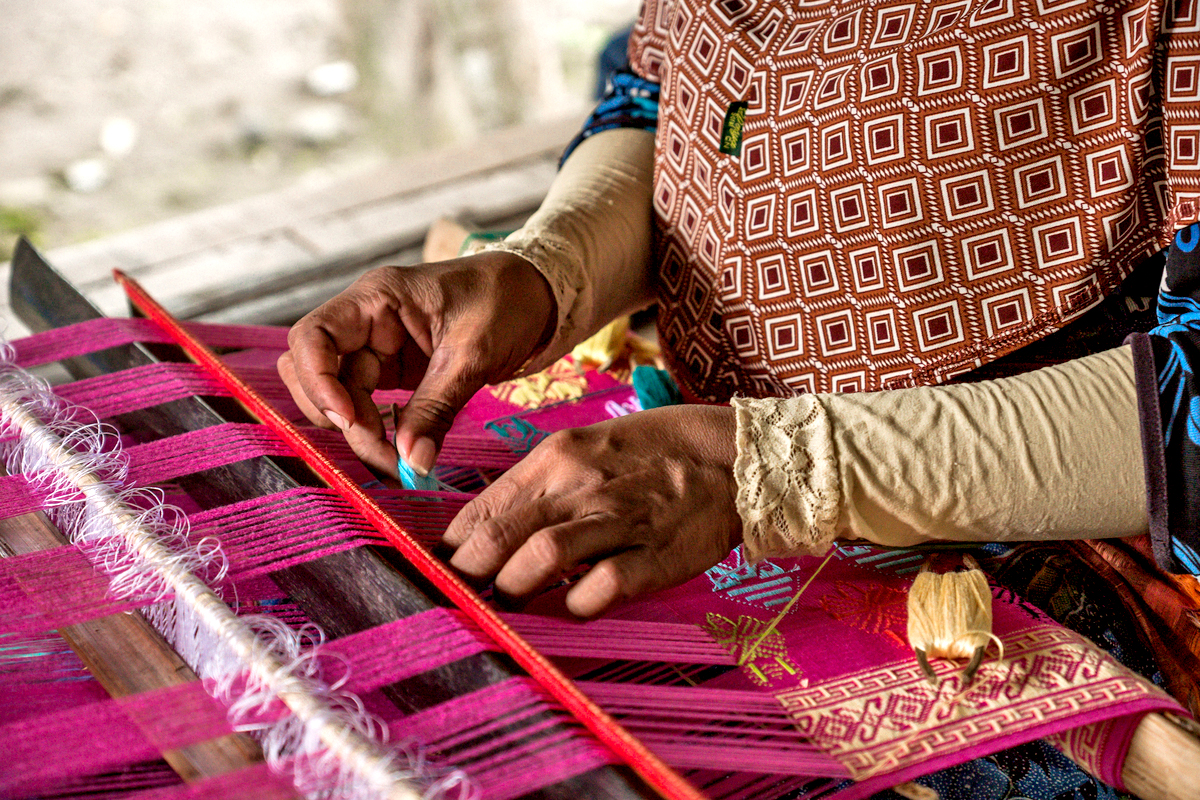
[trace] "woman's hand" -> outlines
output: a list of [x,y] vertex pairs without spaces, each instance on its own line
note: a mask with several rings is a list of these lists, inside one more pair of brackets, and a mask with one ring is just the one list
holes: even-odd
[[[551,334],[557,311],[548,283],[526,260],[509,253],[494,252],[418,267],[383,267],[365,274],[350,287],[300,320],[289,332],[289,351],[279,358],[278,370],[300,408],[315,425],[341,428],[357,457],[387,476],[396,476],[398,450],[421,475],[431,469],[444,437],[456,414],[483,385],[510,379]],[[387,441],[381,416],[371,399],[372,390],[410,387],[415,393],[399,415],[395,445]]]
[[582,562],[596,562],[566,596],[567,608],[579,616],[594,616],[618,599],[682,583],[722,560],[741,540],[741,522],[735,506],[735,417],[730,407],[678,406],[636,413],[587,427],[557,432],[461,510],[443,538],[458,550],[449,563],[468,577],[481,580],[495,576],[495,588],[504,595],[523,596],[542,588]]

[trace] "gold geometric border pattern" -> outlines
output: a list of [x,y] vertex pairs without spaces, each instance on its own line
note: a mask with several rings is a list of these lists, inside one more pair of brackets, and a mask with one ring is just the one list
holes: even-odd
[[978,749],[973,757],[1003,749],[1002,740],[1033,727],[1067,728],[1083,714],[1153,697],[1169,701],[1166,693],[1134,674],[1080,635],[1064,629],[1031,629],[1006,637],[1004,661],[986,663],[964,692],[958,667],[944,662],[937,667],[942,681],[935,689],[925,679],[914,660],[864,671],[775,695],[803,734],[842,763],[857,780],[950,753]]

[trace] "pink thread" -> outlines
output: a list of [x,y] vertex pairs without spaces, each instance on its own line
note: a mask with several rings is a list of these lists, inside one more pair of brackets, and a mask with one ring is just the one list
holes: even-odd
[[[830,778],[846,774],[837,762],[800,737],[774,697],[759,690],[661,685],[699,674],[704,665],[731,665],[730,652],[703,633],[697,620],[714,611],[735,619],[751,607],[695,585],[626,612],[631,619],[580,623],[552,618],[506,614],[506,621],[547,653],[566,658],[618,662],[582,687],[675,766],[696,768],[688,777],[715,797],[747,798],[793,790],[799,797],[830,788]],[[6,640],[0,671],[0,748],[14,742],[8,753],[25,753],[32,741],[53,752],[38,755],[19,779],[27,785],[58,789],[90,771],[119,767],[197,734],[172,726],[172,720],[207,719],[187,690],[171,696],[140,696],[116,703],[96,700],[92,682],[73,683],[56,710],[46,694],[15,699],[28,679],[81,678],[81,665],[51,637],[30,636],[32,631],[121,610],[82,578],[76,551],[60,549],[0,563],[0,632],[22,634]],[[511,797],[606,763],[609,756],[595,744],[551,727],[562,711],[522,679],[513,679],[405,718],[393,710],[388,719],[395,736],[418,735],[474,771],[490,796]],[[221,531],[232,567],[226,593],[249,610],[268,610],[297,627],[308,620],[266,577],[267,571],[379,540],[364,524],[347,521],[346,504],[325,490],[301,489],[190,515],[198,535]],[[330,643],[349,662],[352,687],[365,692],[489,649],[457,613],[438,609]],[[134,479],[159,482],[244,458],[285,453],[277,439],[258,425],[230,424],[130,448]],[[191,365],[168,364],[143,367],[62,387],[59,392],[108,416],[200,392],[225,395]],[[156,328],[140,320],[101,320],[17,342],[19,357],[30,365],[132,341],[163,341]],[[285,341],[281,329],[190,326],[216,347],[266,347],[231,355],[236,370],[295,418],[298,413],[270,365]],[[433,543],[469,496],[371,491],[381,504],[426,542]],[[442,462],[504,468],[520,458],[474,421],[451,432]],[[907,767],[841,790],[839,798],[862,797],[915,773],[973,757],[979,746],[931,762]],[[20,476],[0,479],[0,514],[25,513],[44,501]],[[835,659],[884,657],[874,651],[855,656],[858,639],[846,633],[848,645],[832,649],[828,664],[809,654],[803,667],[814,680],[829,679],[849,668]],[[1125,715],[1108,724],[1114,742],[1126,741],[1135,719],[1128,711],[1167,704],[1152,700],[1106,709],[1104,713]],[[357,465],[339,433],[307,427],[305,434],[339,461]],[[110,722],[115,726],[101,753],[81,737]],[[789,620],[796,625],[827,612],[801,604]],[[865,574],[847,563],[844,576],[830,575],[827,582],[853,582]],[[154,797],[201,797],[182,787],[163,787]],[[1105,752],[1105,769],[1119,771],[1118,748]],[[749,765],[777,773],[768,779],[738,771]],[[994,748],[1015,741],[1011,734],[989,742]],[[871,579],[888,583],[892,577],[872,572]],[[855,619],[843,613],[842,633]],[[131,715],[149,728],[130,724]]]

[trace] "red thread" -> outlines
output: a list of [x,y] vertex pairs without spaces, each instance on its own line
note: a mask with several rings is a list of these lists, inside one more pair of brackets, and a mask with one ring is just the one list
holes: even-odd
[[278,434],[313,470],[357,510],[426,577],[594,735],[668,800],[702,800],[703,796],[580,691],[576,685],[519,636],[454,573],[419,544],[340,469],[321,452],[298,429],[229,368],[136,282],[118,269],[112,273],[133,304],[155,322],[201,366],[220,381],[257,418]]

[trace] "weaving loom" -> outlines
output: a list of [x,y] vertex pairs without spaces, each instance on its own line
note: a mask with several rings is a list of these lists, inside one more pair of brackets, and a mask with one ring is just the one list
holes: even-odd
[[[326,793],[371,796],[646,797],[664,791],[640,763],[631,769],[412,566],[275,435],[231,400],[229,390],[182,354],[153,321],[102,319],[24,243],[14,260],[13,305],[37,335],[14,343],[0,405],[11,476],[0,479],[0,584],[1,796],[264,797]],[[951,664],[938,664],[940,687],[927,684],[904,638],[904,594],[924,554],[848,545],[841,547],[774,631],[766,625],[816,570],[817,558],[742,563],[737,554],[685,586],[625,606],[586,624],[562,618],[555,590],[504,620],[699,793],[712,798],[861,798],[939,768],[1045,736],[1102,779],[1119,783],[1134,732],[1148,711],[1187,715],[1177,702],[1088,642],[1001,590],[994,589],[995,631],[1006,644],[1003,661],[989,656],[969,687]],[[241,666],[214,668],[182,598],[142,572],[122,573],[112,551],[96,559],[89,523],[72,507],[90,480],[128,487],[158,486],[176,511],[159,511],[158,531],[186,516],[194,571],[267,641],[263,657],[276,664],[260,679]],[[437,477],[469,493],[511,465],[549,432],[637,409],[632,389],[607,375],[566,375],[582,397],[527,410],[510,403],[503,389],[478,396],[448,435]],[[429,549],[470,494],[405,492],[381,489],[335,433],[304,427],[305,436]],[[272,366],[286,344],[285,329],[194,325],[187,327],[293,423],[303,421]],[[13,368],[35,369],[60,362],[76,380],[56,386],[55,395],[118,428],[126,467],[106,455],[114,442],[76,434],[85,418],[30,392]],[[62,446],[61,472],[87,474],[83,487],[45,478],[51,468],[27,456],[43,425]],[[122,501],[136,511],[157,507],[158,498],[126,489]],[[305,711],[292,695],[308,692],[324,705]],[[1183,764],[1200,750],[1177,733]],[[267,683],[298,680],[262,702]],[[142,619],[153,622],[180,651],[177,657]],[[378,403],[404,402],[403,392],[379,392]],[[1173,735],[1162,714],[1149,715],[1155,730]],[[90,446],[96,455],[80,462],[69,453]],[[298,738],[292,720],[313,722]],[[219,540],[226,568],[212,557]],[[149,665],[129,669],[134,653]]]

